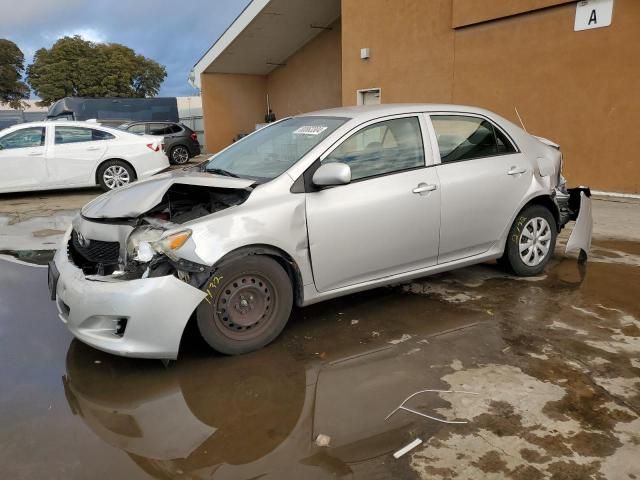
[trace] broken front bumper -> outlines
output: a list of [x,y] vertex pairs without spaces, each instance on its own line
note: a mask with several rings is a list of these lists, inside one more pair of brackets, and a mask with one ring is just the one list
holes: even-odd
[[[64,247],[57,251],[53,263],[59,274],[55,288],[55,299],[60,318],[77,339],[100,350],[117,355],[143,358],[176,359],[183,331],[192,313],[205,296],[203,292],[171,276],[131,280],[109,281],[88,280],[80,269],[70,262]],[[63,246],[69,241],[66,234]]]

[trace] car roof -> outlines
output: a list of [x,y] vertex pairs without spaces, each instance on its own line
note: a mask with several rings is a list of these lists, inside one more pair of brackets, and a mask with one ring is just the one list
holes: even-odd
[[142,121],[131,121],[123,122],[121,125],[145,124],[174,124],[179,125],[182,123],[173,121],[151,120],[144,121],[140,120]]
[[299,116],[321,116],[344,117],[364,121],[384,116],[420,112],[440,112],[473,113],[483,115],[495,116],[495,113],[489,111],[478,107],[464,105],[444,104],[416,103],[398,103],[394,104],[388,104],[357,106],[348,106],[315,111],[298,115]]
[[102,128],[114,130],[114,127],[103,125],[98,122],[77,121],[65,120],[49,120],[47,121],[41,121],[20,123],[7,128],[7,130],[13,130],[22,128],[33,127],[42,127],[50,125],[69,126],[73,126],[91,128]]

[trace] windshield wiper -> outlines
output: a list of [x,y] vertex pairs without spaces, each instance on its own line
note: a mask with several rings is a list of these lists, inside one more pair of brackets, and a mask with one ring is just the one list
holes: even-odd
[[206,172],[236,178],[241,178],[237,175],[233,173],[223,169],[216,168],[213,168],[209,169],[205,169]]

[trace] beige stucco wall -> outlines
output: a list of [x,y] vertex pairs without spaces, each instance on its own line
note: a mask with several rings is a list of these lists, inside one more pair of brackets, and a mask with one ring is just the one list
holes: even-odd
[[247,133],[254,130],[256,124],[263,122],[266,111],[266,96],[268,92],[271,107],[278,119],[291,115],[341,105],[341,39],[340,22],[336,22],[330,29],[321,33],[286,60],[286,65],[275,69],[268,76],[207,73],[201,75],[204,124],[207,149],[213,153],[227,146],[238,133]]
[[[382,91],[382,102],[398,102],[426,101],[430,102],[449,101],[452,95],[454,32],[451,28],[451,0],[342,0],[342,63],[343,71],[342,100],[345,105],[356,105],[356,89],[380,87]],[[360,60],[360,48],[370,48],[371,57],[367,60]]]
[[267,88],[273,112],[280,118],[319,109],[341,106],[341,30],[340,21],[331,26],[331,30],[324,31],[288,59],[285,66],[279,67],[268,75]]
[[256,123],[264,121],[265,107],[265,94],[267,81],[266,76],[207,73],[201,75],[205,140],[208,152],[214,153],[229,145],[238,133],[249,132],[254,130]]
[[[636,27],[640,14],[640,2],[636,0],[616,0],[612,27],[574,33],[575,2],[520,14],[458,29],[452,29],[454,1],[462,5],[465,21],[481,17],[485,0],[472,3],[459,0],[342,0],[343,51],[342,56],[343,73],[342,98],[345,105],[355,104],[357,89],[381,87],[383,103],[400,102],[450,102],[476,105],[491,109],[515,121],[514,107],[518,108],[530,132],[551,138],[561,144],[565,153],[565,174],[573,184],[588,184],[599,190],[640,193],[640,162],[636,157],[636,126],[640,108],[640,90],[636,89],[640,75],[640,28]],[[370,60],[360,60],[359,53],[364,46],[371,49]],[[528,4],[535,8],[551,2],[531,0]],[[504,8],[505,16],[514,13]],[[478,12],[471,10],[477,4]]]

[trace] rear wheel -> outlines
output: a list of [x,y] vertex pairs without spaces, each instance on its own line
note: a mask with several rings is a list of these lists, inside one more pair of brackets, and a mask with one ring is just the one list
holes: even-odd
[[109,191],[128,184],[136,180],[135,172],[131,166],[124,162],[119,160],[109,160],[101,165],[98,170],[98,181],[103,190]]
[[274,260],[266,256],[255,255],[246,257],[221,265],[205,287],[207,296],[197,309],[197,321],[200,332],[207,343],[218,352],[231,355],[246,353],[263,347],[275,339],[281,332],[288,320],[293,302],[293,292],[291,282],[285,270]]
[[520,276],[533,276],[541,273],[553,254],[557,236],[555,219],[550,211],[546,207],[539,205],[533,205],[523,210],[516,218],[511,228],[505,250],[505,254],[499,262],[506,265],[516,274]]
[[170,159],[171,163],[176,164],[186,164],[189,160],[189,151],[185,146],[179,145],[172,148],[170,152]]

